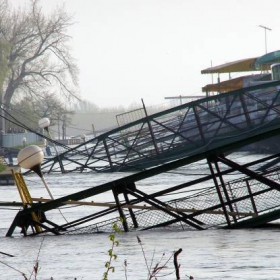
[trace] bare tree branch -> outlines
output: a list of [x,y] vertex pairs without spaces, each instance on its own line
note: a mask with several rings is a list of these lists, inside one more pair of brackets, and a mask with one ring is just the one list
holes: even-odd
[[70,53],[69,42],[71,38],[67,33],[68,29],[72,24],[72,17],[66,13],[62,7],[58,9],[48,16],[44,14],[38,0],[31,0],[28,7],[13,9],[6,0],[0,0],[0,40],[6,43],[9,47],[9,51],[7,55],[8,64],[8,70],[3,84],[2,97],[2,101],[5,105],[9,105],[13,97],[24,92],[33,95],[37,95],[42,91],[56,92],[67,97],[77,97],[77,81],[78,69]]

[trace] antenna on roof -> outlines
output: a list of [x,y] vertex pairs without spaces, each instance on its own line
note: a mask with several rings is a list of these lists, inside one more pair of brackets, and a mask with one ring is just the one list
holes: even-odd
[[267,39],[266,32],[267,30],[271,31],[273,30],[265,26],[261,25],[258,26],[262,28],[265,30],[265,53],[267,53]]

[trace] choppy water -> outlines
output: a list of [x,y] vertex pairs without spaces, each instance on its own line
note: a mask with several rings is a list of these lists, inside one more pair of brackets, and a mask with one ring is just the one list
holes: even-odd
[[[155,231],[136,232],[124,233],[116,237],[121,243],[115,251],[118,257],[112,264],[115,268],[115,272],[109,274],[109,279],[128,279],[133,280],[148,279],[146,266],[141,246],[137,242],[137,234],[141,239],[148,265],[153,261],[153,266],[165,255],[161,265],[170,256],[174,250],[183,249],[179,257],[181,279],[188,279],[187,275],[192,275],[196,279],[264,279],[280,279],[279,255],[280,249],[280,233],[278,229],[230,230],[184,231],[175,232],[162,229]],[[19,271],[24,272],[28,277],[39,253],[40,270],[38,279],[75,279],[101,279],[105,269],[104,264],[109,259],[108,254],[111,244],[107,234],[99,234],[35,237],[19,237],[7,238],[5,235],[16,213],[13,209],[1,209],[0,224],[0,234],[1,246],[0,251],[14,255],[15,257],[0,255],[0,269],[1,273],[0,280],[12,280],[23,279]],[[54,196],[57,197],[81,190],[107,181],[121,175],[115,174],[76,174],[60,175],[56,174],[45,176]],[[168,174],[161,174],[161,180],[151,179],[143,183],[143,189],[156,191],[160,187],[167,186],[178,179],[180,175]],[[46,191],[36,176],[32,175],[25,178],[32,196],[47,196]],[[1,201],[19,200],[15,186],[1,186]],[[168,273],[174,270],[172,260],[162,273]],[[69,208],[66,212],[67,216],[75,215],[76,208]],[[176,279],[173,274],[160,279]],[[124,261],[127,260],[127,276],[125,276]]]

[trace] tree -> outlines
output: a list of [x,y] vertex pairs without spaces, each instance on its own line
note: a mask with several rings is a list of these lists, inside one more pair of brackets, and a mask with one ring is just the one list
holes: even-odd
[[13,97],[23,93],[33,96],[40,95],[43,91],[54,92],[58,92],[66,97],[76,97],[77,75],[78,72],[77,67],[70,53],[69,44],[70,37],[67,33],[68,28],[72,25],[71,18],[62,7],[57,8],[52,14],[46,15],[42,12],[42,8],[39,4],[39,0],[30,0],[29,5],[23,9],[10,7],[8,0],[0,0],[0,54],[2,58],[0,62],[4,60],[6,69],[0,73],[3,81],[1,93],[1,102],[5,107],[9,106]]
[[17,102],[13,101],[13,103],[10,107],[9,113],[14,123],[9,123],[9,127],[16,131],[17,131],[22,124],[27,127],[33,130],[38,130],[38,122],[41,118],[45,117],[50,118],[51,122],[50,126],[58,126],[58,135],[60,135],[60,127],[65,133],[65,129],[71,122],[71,117],[74,113],[74,111],[67,108],[63,102],[54,94],[49,94],[45,93],[40,97],[26,97],[19,100]]
[[65,103],[60,100],[55,94],[51,94],[45,93],[42,98],[43,103],[40,99],[37,99],[35,103],[35,107],[37,112],[40,116],[41,118],[46,117],[48,117],[51,121],[51,126],[53,126],[57,125],[58,140],[59,138],[60,140],[60,131],[62,130],[63,139],[65,139],[66,135],[66,126],[67,126],[72,123],[71,122],[71,117],[74,113],[74,111],[69,109],[65,106]]
[[38,113],[34,107],[34,103],[30,97],[17,102],[14,104],[10,105],[9,109],[6,112],[7,119],[9,119],[12,121],[6,123],[6,128],[7,132],[12,131],[21,131],[19,132],[26,130],[21,126],[25,126],[33,130],[38,130],[38,121],[40,117]]
[[0,94],[2,97],[2,91],[4,83],[5,80],[8,72],[8,55],[10,51],[10,45],[9,43],[5,41],[0,39]]

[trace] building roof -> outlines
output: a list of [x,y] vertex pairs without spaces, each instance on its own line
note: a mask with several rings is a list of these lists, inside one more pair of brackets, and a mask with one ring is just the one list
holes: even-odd
[[277,62],[280,62],[280,52],[279,50],[277,51],[271,52],[264,55],[258,58],[257,59],[255,62],[255,66],[257,70],[264,70],[265,67],[271,67],[269,66]]
[[221,93],[235,90],[239,89],[243,87],[243,77],[239,77],[237,78],[225,81],[215,84],[209,84],[203,87],[202,90],[204,92],[219,92]]
[[235,61],[227,63],[221,65],[208,68],[201,71],[201,74],[223,73],[239,72],[254,71],[258,71],[255,67],[255,62],[258,58],[259,57],[255,57],[251,58],[248,58]]
[[239,77],[232,79],[231,79],[214,84],[209,84],[203,87],[202,90],[204,92],[217,92],[221,93],[241,89],[239,88],[247,87],[251,85],[255,85],[259,83],[262,83],[267,82],[271,80],[271,74],[267,73],[268,74],[264,74],[248,75]]

